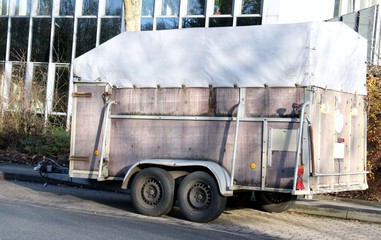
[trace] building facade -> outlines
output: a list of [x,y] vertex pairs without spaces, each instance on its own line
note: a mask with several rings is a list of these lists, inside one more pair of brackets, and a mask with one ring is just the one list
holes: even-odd
[[347,14],[356,14],[359,10],[376,5],[380,1],[360,0],[0,0],[0,77],[1,85],[0,92],[1,112],[30,110],[39,114],[48,122],[52,116],[64,123],[68,123],[71,110],[71,81],[73,73],[70,65],[76,57],[92,49],[113,37],[126,30],[154,31],[181,28],[204,27],[230,27],[266,24],[293,23],[309,21],[340,20],[340,16]]

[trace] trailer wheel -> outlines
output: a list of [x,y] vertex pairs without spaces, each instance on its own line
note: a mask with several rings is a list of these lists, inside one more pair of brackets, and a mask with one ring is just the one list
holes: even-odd
[[289,193],[269,192],[259,191],[255,191],[255,198],[256,200],[259,204],[262,210],[269,212],[275,212],[277,213],[285,211],[292,207],[295,203],[297,197],[296,195],[292,195]]
[[203,223],[206,222],[211,221],[219,217],[224,210],[226,205],[227,198],[221,195],[217,184],[214,178],[205,172],[199,171],[190,174],[184,178],[179,187],[178,194],[178,202],[181,211],[184,216],[191,221]]
[[138,212],[145,215],[152,216],[159,216],[167,213],[171,210],[173,206],[174,192],[174,187],[175,183],[173,177],[166,171],[162,169],[158,168],[148,168],[139,172],[135,177],[132,182],[131,192],[132,196],[132,201],[133,205]]

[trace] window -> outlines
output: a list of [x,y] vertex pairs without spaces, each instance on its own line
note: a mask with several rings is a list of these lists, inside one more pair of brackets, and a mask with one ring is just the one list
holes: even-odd
[[153,30],[153,18],[142,18],[141,21],[141,31],[146,31]]
[[92,16],[97,16],[98,14],[98,6],[99,0],[83,0],[82,13],[82,15],[87,16],[94,15]]
[[8,104],[9,104],[8,108],[15,110],[20,110],[23,108],[24,104],[23,100],[24,98],[24,85],[25,87],[24,81],[25,75],[26,65],[22,63],[18,63],[17,65],[16,63],[12,65],[12,73],[11,80],[9,88],[9,99]]
[[7,15],[8,13],[8,0],[0,0],[0,15]]
[[233,24],[233,18],[231,17],[227,17],[223,18],[211,18],[210,21],[209,26],[212,27],[225,27],[232,26]]
[[5,60],[6,56],[6,48],[7,36],[8,22],[8,18],[0,18],[0,61]]
[[157,21],[157,30],[175,29],[178,28],[178,18],[158,18]]
[[54,0],[39,0],[38,5],[38,15],[42,15],[51,16],[52,12],[52,1]]
[[184,28],[201,27],[205,27],[205,18],[183,18],[183,20],[182,27]]
[[95,18],[84,18],[78,20],[77,43],[76,53],[76,57],[80,56],[81,55],[94,48],[95,48],[96,44],[97,21],[97,19]]
[[63,63],[70,63],[71,61],[72,49],[74,25],[74,19],[70,18],[58,18],[56,19],[55,20],[55,30],[53,48],[53,60],[54,62]]
[[242,18],[237,18],[237,26],[245,26],[256,25],[260,25],[262,20],[261,17],[240,17]]
[[16,4],[15,15],[20,16],[28,16],[30,13],[30,0],[16,0]]
[[121,19],[119,18],[106,18],[101,20],[101,28],[100,39],[100,43],[102,43],[108,40],[117,35],[121,32],[121,26],[120,28]]
[[12,18],[11,21],[12,28],[11,29],[11,53],[10,60],[13,61],[25,61],[27,60],[26,56],[27,56],[28,43],[29,35],[29,18]]
[[33,74],[32,91],[31,96],[31,109],[35,111],[42,112],[44,111],[45,107],[46,88],[48,72],[48,64],[36,64],[34,65]]
[[161,15],[164,16],[178,16],[179,14],[180,4],[180,0],[163,0],[162,2]]
[[242,0],[242,5],[241,14],[260,14],[261,12],[261,0]]
[[70,68],[67,66],[58,66],[56,67],[55,76],[55,83],[53,101],[53,111],[56,112],[66,112],[67,109],[68,95],[70,76]]
[[178,28],[179,22],[179,20],[177,16],[179,15],[180,4],[180,0],[163,0],[160,13],[161,13],[161,17],[157,19],[157,24],[156,29],[158,30],[173,29]]
[[106,3],[106,12],[105,10],[106,15],[111,16],[120,16],[122,11],[122,0],[107,0]]
[[232,14],[232,8],[233,10],[232,3],[233,5],[232,0],[215,0],[214,5],[214,13],[215,15]]
[[51,29],[51,18],[34,18],[33,21],[32,44],[31,61],[38,62],[48,62],[49,60],[50,39]]
[[154,0],[142,0],[142,16],[153,16],[154,12]]
[[205,0],[188,0],[187,13],[187,15],[205,15]]
[[214,3],[214,17],[209,19],[209,27],[222,27],[233,26],[233,11],[232,13],[233,7],[233,1],[231,0],[215,0]]
[[60,6],[59,15],[64,16],[72,16],[74,15],[75,5],[75,0],[61,0],[60,2]]

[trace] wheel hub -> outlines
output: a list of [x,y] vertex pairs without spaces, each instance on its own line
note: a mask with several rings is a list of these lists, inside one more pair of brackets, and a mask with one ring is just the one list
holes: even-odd
[[192,187],[189,192],[188,198],[191,206],[196,209],[198,210],[202,210],[206,209],[210,206],[212,197],[211,192],[209,186],[203,183],[197,183],[192,186]]
[[145,203],[149,205],[156,205],[159,203],[162,196],[162,189],[160,183],[155,179],[148,179],[143,185],[141,189],[142,190],[141,192],[142,198]]

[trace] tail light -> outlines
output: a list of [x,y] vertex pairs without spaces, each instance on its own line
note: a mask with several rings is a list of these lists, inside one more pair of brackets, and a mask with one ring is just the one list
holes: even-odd
[[296,190],[303,190],[305,187],[303,181],[304,167],[303,165],[299,165],[298,168],[297,175],[297,179]]

